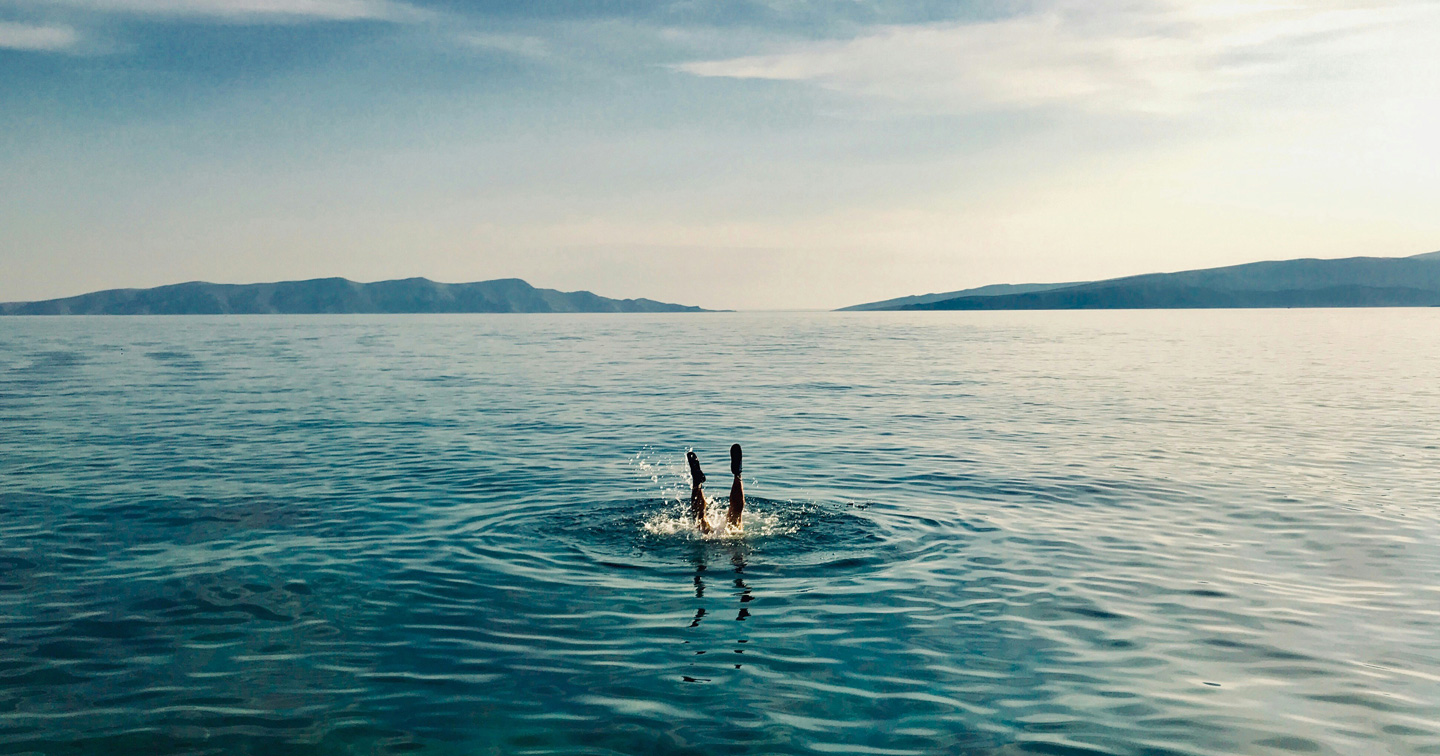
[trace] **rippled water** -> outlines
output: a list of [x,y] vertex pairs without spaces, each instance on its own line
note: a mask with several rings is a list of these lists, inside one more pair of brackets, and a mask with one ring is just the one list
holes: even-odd
[[[1026,754],[1440,753],[1440,310],[1280,311],[1202,312],[738,314],[585,316],[6,318],[0,329],[0,753],[510,754],[933,753]],[[726,448],[746,445],[746,535],[706,540],[676,525],[685,507],[684,449],[700,453],[719,506],[727,494]]]

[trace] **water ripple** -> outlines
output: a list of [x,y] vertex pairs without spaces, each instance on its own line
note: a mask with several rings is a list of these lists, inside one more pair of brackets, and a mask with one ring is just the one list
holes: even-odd
[[[529,754],[841,753],[1162,754],[1440,753],[1440,645],[1434,640],[1440,501],[1437,314],[1425,311],[1280,312],[841,314],[587,317],[10,318],[0,353],[0,753]],[[734,440],[747,444],[745,533],[702,538],[690,525],[683,451],[694,447],[711,472],[715,515],[726,505],[725,448]]]

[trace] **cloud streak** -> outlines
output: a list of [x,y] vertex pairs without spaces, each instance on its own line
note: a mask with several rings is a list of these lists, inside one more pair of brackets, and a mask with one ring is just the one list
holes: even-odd
[[65,26],[24,24],[18,23],[0,22],[0,49],[48,52],[66,51],[74,48],[79,41],[79,35],[74,29]]
[[470,33],[461,35],[459,39],[463,44],[477,49],[535,59],[548,58],[552,55],[550,45],[543,39],[535,36],[487,33]]
[[1148,0],[1138,3],[1108,7],[1065,1],[1022,16],[991,22],[889,26],[846,41],[807,41],[774,53],[679,64],[676,69],[698,76],[806,82],[843,93],[951,109],[974,110],[1072,105],[1098,110],[1174,114],[1197,110],[1210,96],[1309,66],[1335,50],[1354,51],[1356,41],[1386,34],[1417,19],[1436,20],[1434,4],[1342,2],[1291,4],[1169,2]]
[[314,21],[384,21],[397,22],[418,21],[428,18],[433,14],[414,6],[392,0],[44,0],[34,4],[43,7],[61,7],[105,13],[180,18],[204,18],[235,22]]

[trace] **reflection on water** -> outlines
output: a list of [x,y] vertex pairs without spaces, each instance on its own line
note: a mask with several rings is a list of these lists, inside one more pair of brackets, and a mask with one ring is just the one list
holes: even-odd
[[[0,323],[0,754],[474,754],[1199,754],[1440,752],[1440,645],[1434,631],[1440,502],[1440,311],[812,314],[593,317],[21,318]],[[688,518],[684,449],[718,460],[733,440],[746,444],[745,533],[703,537]]]
[[[733,621],[742,622],[750,617],[749,603],[754,599],[751,586],[746,583],[744,575],[746,544],[732,541],[724,544],[724,550],[729,554],[729,563],[733,570],[733,575],[725,577],[710,575],[712,581],[723,581],[729,578],[733,584],[733,590],[726,592],[723,599],[725,604],[739,605]],[[708,558],[716,555],[698,552],[695,557],[694,592],[697,604],[694,617],[688,626],[691,630],[699,628],[706,617],[707,609],[705,599]],[[740,629],[722,629],[719,633],[739,635],[729,642],[735,647],[728,649],[735,654],[743,654],[746,650],[740,646],[749,642]],[[694,641],[696,645],[704,645],[708,647],[691,651],[696,656],[703,656],[710,652],[725,650],[708,641]],[[685,675],[680,676],[686,682],[706,683],[712,682],[714,678]],[[734,669],[742,669],[741,659],[727,659],[717,663],[734,665]],[[709,667],[698,662],[691,662],[690,666],[702,670]],[[693,640],[687,638],[683,644],[691,645]],[[712,604],[718,601],[712,597]]]

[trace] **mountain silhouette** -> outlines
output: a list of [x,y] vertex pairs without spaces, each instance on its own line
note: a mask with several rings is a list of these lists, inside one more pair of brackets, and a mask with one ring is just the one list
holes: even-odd
[[991,310],[1042,309],[1134,309],[1440,306],[1440,252],[1401,258],[1359,257],[1333,260],[1305,259],[1261,262],[1171,273],[1156,273],[1075,284],[1021,284],[1006,288],[990,287],[952,292],[956,296],[927,295],[852,306],[846,310]]
[[145,289],[116,289],[51,300],[0,304],[0,314],[18,315],[287,314],[356,313],[502,313],[701,312],[701,308],[641,299],[612,299],[585,291],[567,292],[536,288],[521,279],[502,279],[470,283],[446,284],[419,277],[363,284],[339,277],[308,280],[253,284],[222,284],[191,282]]

